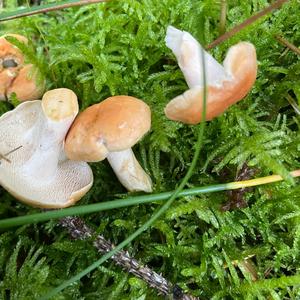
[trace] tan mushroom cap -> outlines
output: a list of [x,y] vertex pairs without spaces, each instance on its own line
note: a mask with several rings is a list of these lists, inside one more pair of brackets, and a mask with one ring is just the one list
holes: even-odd
[[43,92],[44,88],[44,82],[40,82],[40,86],[37,85],[37,70],[34,70],[34,68],[32,64],[27,64],[29,65],[25,65],[19,72],[18,75],[7,89],[7,96],[9,97],[14,93],[15,93],[18,99],[22,101],[30,100],[39,98]]
[[140,140],[144,134],[150,130],[151,124],[151,112],[149,106],[142,101],[136,98],[128,96],[114,96],[103,101],[88,108],[77,116],[70,129],[65,142],[65,151],[68,158],[74,160],[79,160],[91,162],[95,162],[105,159],[109,152],[121,151],[130,148]]
[[[89,166],[83,162],[70,161],[64,157],[63,152],[59,159],[56,171],[54,176],[46,179],[30,174],[24,166],[31,158],[39,145],[39,131],[41,127],[42,111],[41,101],[37,100],[22,103],[12,111],[8,112],[1,116],[0,121],[0,153],[5,154],[18,147],[23,146],[6,157],[11,161],[0,160],[0,185],[22,202],[38,207],[49,208],[61,208],[69,206],[73,204],[78,200],[91,188],[93,181],[93,175]],[[47,168],[47,161],[43,161],[44,167]]]
[[[224,80],[221,85],[212,86],[214,85],[207,86],[207,97],[206,120],[210,120],[224,112],[227,108],[245,97],[253,85],[255,81],[257,73],[257,63],[255,47],[251,43],[245,42],[241,42],[230,48],[224,62],[224,69],[232,76],[232,80]],[[175,98],[168,103],[165,109],[165,114],[169,119],[183,122],[189,124],[196,124],[200,122],[203,108],[203,98],[204,92],[203,87],[196,86]]]
[[74,114],[77,115],[79,108],[76,94],[72,90],[65,88],[60,88],[52,90],[46,92],[43,96],[41,105],[44,113],[48,118],[54,121],[59,121],[73,116]]
[[[5,39],[6,36],[12,36],[23,42],[27,42],[27,39],[25,37],[18,35],[11,34],[4,36],[0,37],[0,96],[0,100],[4,100],[6,93],[7,88],[9,87],[17,75],[19,70],[23,64],[24,63],[24,59],[22,54],[20,50]],[[19,66],[14,67],[10,67],[6,69],[3,68],[2,63],[4,59],[14,59],[18,65]]]
[[28,41],[26,37],[16,34],[7,34],[0,37],[0,57],[13,57],[17,58],[19,63],[23,63],[24,59],[23,60],[23,55],[19,49],[6,40],[6,37],[13,37],[24,43],[28,43]]
[[[0,38],[0,100],[4,100],[8,97],[14,92],[20,101],[34,100],[40,98],[44,90],[45,83],[41,79],[39,83],[37,79],[38,75],[38,70],[34,69],[33,65],[29,64],[24,66],[24,57],[21,51],[14,45],[7,41],[6,37],[13,37],[24,43],[29,43],[26,37],[16,34],[6,34]],[[16,62],[17,66],[12,66],[5,68],[2,65],[2,61],[12,59]]]

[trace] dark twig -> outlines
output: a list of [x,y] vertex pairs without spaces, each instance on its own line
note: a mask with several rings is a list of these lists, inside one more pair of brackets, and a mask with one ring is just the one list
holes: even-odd
[[59,3],[61,4],[52,3],[38,6],[34,6],[29,8],[22,9],[16,12],[16,11],[9,13],[5,13],[0,15],[0,21],[5,21],[33,15],[50,12],[72,7],[81,6],[98,3],[107,2],[110,0],[80,0],[78,1],[66,1]]
[[19,146],[4,154],[4,156],[7,156],[15,152],[24,146],[21,145]]
[[278,35],[277,36],[276,34],[275,39],[283,45],[287,47],[294,52],[299,55],[300,55],[300,49],[293,44],[288,41],[284,38]]
[[288,0],[278,0],[261,11],[254,15],[253,15],[249,18],[240,24],[236,26],[229,31],[222,35],[214,41],[208,45],[206,47],[207,50],[215,47],[226,40],[230,38],[237,33],[257,20],[262,17],[274,10],[280,8],[284,3],[290,1]]
[[[148,285],[158,290],[160,294],[167,296],[171,294],[180,295],[176,300],[197,300],[198,298],[188,295],[184,294],[182,290],[176,285],[174,286],[169,282],[161,275],[155,272],[146,266],[142,266],[137,260],[130,256],[128,252],[124,251],[119,251],[116,255],[112,256],[112,260],[126,271],[145,281]],[[95,236],[95,232],[91,228],[87,226],[81,218],[77,217],[65,217],[58,222],[63,227],[67,229],[69,233],[74,239],[78,239],[82,240],[89,239]],[[108,241],[101,235],[97,235],[94,240],[94,245],[99,252],[104,254],[110,252],[114,247],[114,245]],[[180,290],[181,293],[177,292]]]

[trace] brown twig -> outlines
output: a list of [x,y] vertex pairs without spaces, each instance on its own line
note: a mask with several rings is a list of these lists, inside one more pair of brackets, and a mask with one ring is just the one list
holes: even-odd
[[285,97],[293,108],[295,112],[299,115],[300,115],[300,109],[298,105],[294,99],[293,99],[288,93]]
[[2,159],[9,163],[11,163],[11,162],[5,155],[0,153],[0,160],[2,160]]
[[15,148],[12,150],[4,154],[1,154],[0,152],[0,160],[2,160],[2,159],[8,162],[9,163],[11,163],[11,160],[8,159],[7,156],[20,149],[21,147],[22,149],[22,145],[20,146],[19,146],[16,148]]
[[42,13],[46,13],[59,10],[78,6],[82,6],[92,4],[106,2],[111,1],[109,0],[80,0],[76,2],[75,2],[59,4],[55,5],[49,4],[51,5],[44,5],[47,7],[38,8],[37,6],[36,9],[28,11],[28,9],[20,10],[17,14],[13,15],[3,16],[2,18],[0,14],[0,21],[6,21],[23,17],[30,16]]
[[[137,260],[130,256],[128,252],[124,251],[120,251],[112,257],[112,260],[126,271],[145,281],[148,285],[158,290],[159,293],[167,296],[171,294],[174,300],[197,300],[198,298],[183,293],[182,289],[176,285],[174,286],[169,282],[161,275],[155,272],[147,266],[142,266]],[[81,218],[77,217],[65,217],[58,222],[63,227],[67,229],[69,233],[74,239],[78,239],[82,240],[89,239],[95,236],[95,232],[91,228],[87,226]],[[114,247],[114,245],[108,241],[101,235],[97,235],[94,241],[94,245],[99,252],[103,254],[110,252]]]
[[7,156],[15,152],[24,146],[21,145],[8,152],[3,155],[6,156]]
[[229,31],[222,35],[214,41],[208,45],[206,47],[207,50],[211,49],[228,39],[243,29],[256,21],[260,18],[264,16],[272,11],[281,7],[284,3],[290,1],[288,0],[280,0],[276,1],[267,7],[256,14],[252,16],[240,24],[236,26]]
[[300,49],[293,44],[288,41],[284,38],[278,35],[277,36],[276,34],[275,39],[283,45],[287,47],[294,52],[299,55],[300,55]]

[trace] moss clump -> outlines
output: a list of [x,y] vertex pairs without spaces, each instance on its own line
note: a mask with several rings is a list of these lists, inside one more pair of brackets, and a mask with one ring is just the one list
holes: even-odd
[[[223,115],[207,124],[204,145],[199,163],[188,185],[195,186],[233,180],[244,163],[256,170],[256,177],[275,172],[283,175],[288,181],[252,189],[243,196],[249,207],[239,210],[223,212],[219,209],[228,199],[225,193],[178,199],[165,216],[131,244],[128,250],[139,259],[190,293],[205,299],[235,298],[252,299],[256,298],[295,299],[299,296],[300,240],[299,214],[300,209],[299,186],[289,179],[287,170],[299,168],[299,117],[285,98],[289,96],[299,102],[300,70],[299,56],[285,49],[273,36],[280,35],[296,45],[300,43],[300,5],[295,1],[290,1],[271,16],[265,17],[213,50],[213,54],[221,61],[229,46],[240,40],[248,40],[256,46],[259,63],[258,79],[252,91],[246,98]],[[152,130],[134,150],[153,180],[155,192],[172,190],[184,175],[192,158],[196,132],[196,128],[168,121],[163,114],[163,108],[168,101],[185,90],[186,85],[174,57],[164,44],[166,26],[170,24],[190,32],[206,45],[218,36],[219,4],[214,1],[149,0],[141,1],[124,0],[50,13],[0,24],[1,32],[16,32],[26,35],[32,44],[23,48],[29,62],[35,63],[47,80],[47,88],[66,87],[76,91],[82,109],[115,94],[127,94],[146,100],[153,112]],[[0,233],[0,299],[35,299],[86,267],[99,257],[91,243],[70,240],[64,231],[53,221],[40,225],[28,226]],[[118,267],[108,263],[62,292],[55,299],[159,299],[156,293],[139,280],[122,272]],[[120,242],[149,218],[158,204],[153,204],[108,211],[86,217],[86,221],[114,243]],[[80,203],[90,203],[126,196],[126,192],[117,181],[107,163],[94,164],[95,184],[91,192]],[[268,4],[265,0],[250,1],[229,1],[227,25],[231,28]],[[0,190],[0,218],[6,218],[38,211],[18,203],[4,191]],[[12,107],[6,103],[0,103],[0,114]]]

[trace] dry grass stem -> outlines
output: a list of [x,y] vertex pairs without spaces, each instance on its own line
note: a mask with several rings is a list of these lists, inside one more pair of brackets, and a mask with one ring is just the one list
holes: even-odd
[[288,41],[284,38],[278,35],[276,35],[275,38],[278,42],[290,49],[292,51],[299,55],[300,55],[300,49],[293,44]]
[[23,147],[21,146],[23,145],[19,146],[8,152],[4,154],[1,154],[0,152],[0,162],[2,159],[8,162],[9,163],[11,163],[11,160],[8,159],[7,156],[13,153]]
[[226,30],[226,24],[227,8],[227,0],[221,0],[221,7],[220,16],[219,27],[219,31],[220,35],[224,34]]
[[226,40],[230,38],[246,27],[250,25],[262,17],[274,10],[279,8],[285,3],[289,1],[290,0],[278,0],[261,11],[254,15],[253,15],[249,18],[240,24],[236,26],[229,31],[222,35],[214,41],[208,45],[206,47],[207,50],[211,49],[215,47]]
[[50,7],[46,7],[29,11],[24,11],[24,13],[20,13],[16,15],[9,16],[1,18],[1,14],[0,17],[0,21],[6,21],[15,19],[23,17],[30,16],[42,13],[48,13],[48,12],[60,10],[73,7],[86,5],[98,3],[108,2],[110,0],[80,0],[80,1],[68,3],[60,4]]

